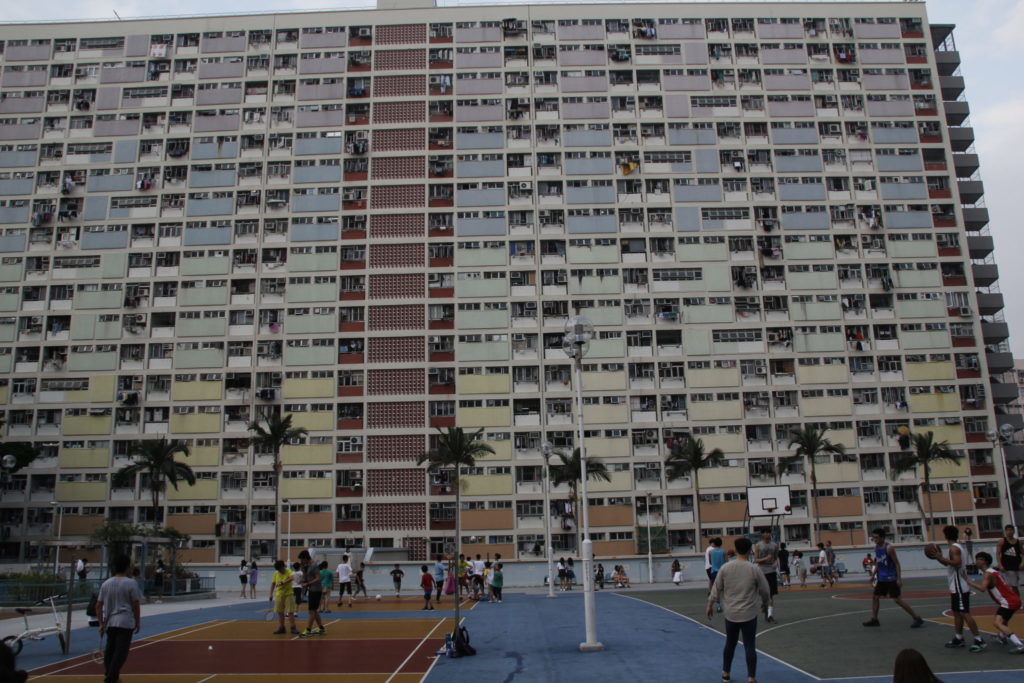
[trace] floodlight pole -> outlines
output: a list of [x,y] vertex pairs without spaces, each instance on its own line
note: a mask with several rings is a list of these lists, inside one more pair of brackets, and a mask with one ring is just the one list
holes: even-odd
[[551,521],[550,490],[550,458],[553,447],[550,442],[544,441],[542,445],[542,451],[544,459],[543,478],[544,496],[545,544],[547,575],[548,598],[556,598],[553,583],[554,575],[552,542]]
[[581,501],[583,532],[582,550],[584,590],[585,641],[578,646],[581,652],[604,651],[604,645],[597,640],[593,568],[593,547],[589,527],[588,470],[584,438],[584,425],[582,387],[582,360],[592,333],[592,326],[589,320],[581,315],[569,319],[566,325],[566,333],[563,347],[569,357],[574,358],[576,393],[578,412],[578,432],[577,443],[580,454]]
[[1004,424],[999,427],[998,433],[994,431],[990,431],[988,435],[993,444],[998,446],[1004,478],[1005,493],[1007,499],[1009,520],[1008,524],[1013,525],[1016,529],[1016,522],[1009,476],[1009,464],[1006,457],[1005,446],[1013,438],[1014,428],[1011,424]]
[[647,541],[647,555],[649,579],[649,583],[654,584],[653,561],[653,556],[651,542],[651,492],[647,490],[646,495]]

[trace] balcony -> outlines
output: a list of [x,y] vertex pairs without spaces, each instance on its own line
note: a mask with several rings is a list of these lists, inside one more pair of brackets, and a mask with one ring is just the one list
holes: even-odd
[[997,292],[993,293],[978,292],[977,295],[978,310],[981,315],[992,315],[1004,309],[1004,302],[1003,295]]
[[957,184],[961,202],[963,204],[975,204],[984,194],[984,186],[981,181],[959,180]]
[[943,105],[946,116],[946,123],[950,126],[960,126],[970,114],[970,110],[969,103],[965,101],[945,101]]
[[962,152],[967,150],[975,141],[974,131],[972,127],[953,127],[948,129],[949,137],[951,146],[954,152]]
[[999,277],[998,268],[995,264],[972,264],[972,272],[975,285],[979,287],[986,287],[990,286],[997,281]]
[[993,344],[1000,343],[1008,339],[1009,335],[1008,324],[1003,322],[982,322],[981,327],[982,336],[985,344]]
[[990,372],[1002,372],[1010,370],[1014,367],[1014,360],[1011,352],[1002,352],[997,351],[993,352],[986,352],[986,361]]
[[938,68],[938,72],[940,76],[951,76],[961,64],[960,55],[958,51],[935,51],[936,64]]
[[966,207],[962,209],[965,228],[970,231],[975,231],[983,229],[989,222],[989,218],[988,209],[984,207]]
[[955,100],[962,95],[964,88],[964,78],[957,76],[946,76],[940,75],[939,80],[943,100]]
[[[979,160],[978,155],[965,153],[953,153],[953,163],[957,178],[958,177],[964,178],[972,176],[979,168]],[[952,131],[957,129],[949,129]]]
[[991,397],[994,404],[999,405],[1004,405],[1015,401],[1019,396],[1017,385],[1012,383],[998,382],[993,381],[990,386]]

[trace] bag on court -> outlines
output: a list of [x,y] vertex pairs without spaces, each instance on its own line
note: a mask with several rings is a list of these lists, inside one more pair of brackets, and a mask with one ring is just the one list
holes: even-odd
[[454,652],[453,657],[472,656],[476,654],[476,650],[470,644],[470,638],[466,626],[461,626],[456,632],[454,642]]
[[456,590],[455,579],[454,575],[448,574],[444,584],[444,595],[451,595],[455,594]]

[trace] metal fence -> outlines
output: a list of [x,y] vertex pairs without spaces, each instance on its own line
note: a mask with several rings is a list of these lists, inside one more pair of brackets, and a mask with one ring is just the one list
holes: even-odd
[[[51,582],[35,583],[12,580],[0,580],[0,606],[30,606],[35,605],[51,595],[65,595],[69,585],[65,582],[57,583]],[[215,577],[196,577],[186,578],[166,579],[161,596],[181,596],[215,592]],[[88,579],[84,581],[76,580],[73,585],[71,597],[73,602],[87,603],[94,592],[98,592],[103,579]],[[145,581],[145,595],[151,597],[158,595],[152,579]],[[67,599],[62,597],[58,604],[65,604]]]

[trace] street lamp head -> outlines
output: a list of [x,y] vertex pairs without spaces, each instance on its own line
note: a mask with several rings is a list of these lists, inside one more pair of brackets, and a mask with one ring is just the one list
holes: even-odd
[[1010,441],[1013,437],[1015,430],[1013,424],[1002,424],[999,428],[999,432],[1002,439],[1006,441]]
[[997,432],[994,430],[989,430],[985,433],[990,442],[995,443],[997,440]]
[[550,441],[544,441],[541,446],[543,455],[547,458],[550,457],[554,447]]
[[589,343],[594,333],[594,327],[590,320],[584,316],[573,316],[567,320],[564,330],[563,343],[563,349],[568,357],[580,360],[585,356],[589,348]]
[[11,470],[15,468],[18,464],[17,459],[13,454],[8,454],[3,456],[0,460],[0,466],[5,470]]

